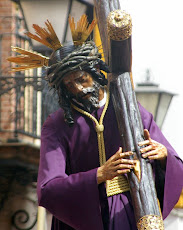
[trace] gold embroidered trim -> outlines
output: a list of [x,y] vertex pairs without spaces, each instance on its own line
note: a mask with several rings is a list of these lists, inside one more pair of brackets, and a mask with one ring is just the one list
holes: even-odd
[[137,221],[137,226],[138,230],[164,230],[164,226],[162,217],[161,216],[153,215],[146,215],[139,219],[138,223]]
[[111,196],[119,194],[130,190],[129,185],[127,178],[123,175],[115,177],[111,180],[107,180],[106,183],[106,188],[108,198],[110,196]]
[[110,13],[107,20],[107,24],[109,37],[113,40],[122,41],[127,39],[131,36],[132,32],[132,20],[130,14],[129,14],[124,11],[118,10],[117,10],[110,12]]

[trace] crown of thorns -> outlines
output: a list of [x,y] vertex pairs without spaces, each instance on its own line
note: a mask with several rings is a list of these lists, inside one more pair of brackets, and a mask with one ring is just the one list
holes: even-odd
[[9,57],[7,61],[13,62],[20,65],[12,68],[12,72],[20,71],[44,66],[48,68],[48,72],[45,79],[49,82],[50,86],[57,89],[64,75],[68,74],[70,72],[78,70],[83,70],[88,71],[100,77],[100,74],[97,74],[96,67],[98,65],[100,69],[109,72],[107,67],[101,59],[101,55],[98,50],[94,42],[90,41],[89,42],[85,42],[91,33],[96,24],[94,19],[90,25],[87,20],[87,16],[84,14],[77,23],[77,27],[73,18],[69,16],[69,23],[72,35],[73,41],[72,45],[68,46],[63,46],[60,42],[51,24],[48,20],[45,22],[46,28],[43,28],[33,23],[33,25],[36,35],[29,32],[26,33],[27,36],[45,45],[50,48],[54,51],[50,58],[35,52],[22,49],[18,47],[12,47],[12,50],[19,53],[21,55]]
[[[64,58],[63,59],[59,61],[57,57],[57,62],[51,65],[47,75],[46,79],[51,87],[58,88],[64,76],[72,72],[77,70],[81,70],[89,72],[94,76],[98,78],[101,78],[101,73],[97,72],[97,68],[106,72],[109,72],[108,68],[105,63],[101,60],[101,54],[98,50],[94,42],[90,41],[83,44],[75,49]],[[54,55],[58,57],[61,55],[57,54],[59,55]],[[63,52],[59,50],[58,50],[57,52]]]

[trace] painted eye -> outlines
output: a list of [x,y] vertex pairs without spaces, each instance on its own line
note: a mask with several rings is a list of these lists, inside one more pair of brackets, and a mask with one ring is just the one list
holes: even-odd
[[78,79],[79,84],[80,83],[82,83],[86,81],[87,79],[87,75],[84,75],[82,76]]
[[85,78],[81,77],[83,78],[81,78],[77,81],[79,81],[79,83],[81,83],[85,82]]

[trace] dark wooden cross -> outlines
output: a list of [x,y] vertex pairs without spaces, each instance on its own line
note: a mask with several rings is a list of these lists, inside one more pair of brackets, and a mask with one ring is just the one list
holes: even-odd
[[[109,20],[109,16],[110,12],[120,9],[120,5],[118,0],[94,0],[94,4],[101,38],[104,52],[105,60],[110,67],[112,73],[110,79],[110,89],[117,120],[118,123],[118,127],[121,139],[121,143],[124,152],[129,151],[133,151],[136,159],[138,159],[139,167],[138,172],[133,171],[128,174],[130,189],[135,215],[138,230],[139,229],[154,229],[149,220],[151,218],[153,225],[157,225],[155,229],[163,229],[163,222],[161,218],[161,213],[158,202],[151,165],[148,159],[141,158],[140,148],[138,145],[139,142],[144,141],[144,132],[141,118],[133,86],[130,75],[131,69],[131,36],[123,40],[114,40],[110,35],[111,31],[107,23]],[[119,15],[117,15],[115,20],[121,20]],[[155,219],[153,224],[153,218]]]

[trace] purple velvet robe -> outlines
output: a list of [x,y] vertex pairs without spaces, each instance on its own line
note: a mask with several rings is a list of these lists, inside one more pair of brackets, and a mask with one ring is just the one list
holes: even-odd
[[[67,230],[71,229],[80,230],[102,230],[106,229],[113,230],[135,230],[136,226],[131,198],[129,192],[127,192],[107,198],[105,191],[104,183],[98,186],[96,175],[99,162],[97,139],[94,122],[87,117],[82,115],[74,110],[74,117],[75,123],[73,127],[68,127],[64,120],[63,110],[60,109],[49,116],[42,129],[40,164],[38,178],[38,195],[39,205],[44,207],[53,214],[52,230]],[[167,216],[178,200],[183,186],[183,182],[182,178],[183,172],[183,163],[174,150],[167,141],[153,120],[152,115],[139,105],[141,115],[144,127],[150,131],[151,138],[165,145],[168,150],[166,173],[162,170],[156,170],[156,161],[152,163],[155,176],[157,191],[159,191],[163,217]],[[117,151],[120,145],[120,139],[113,107],[111,101],[104,119],[104,133],[106,153],[107,159]],[[103,106],[98,111],[93,114],[98,120],[102,112]]]

